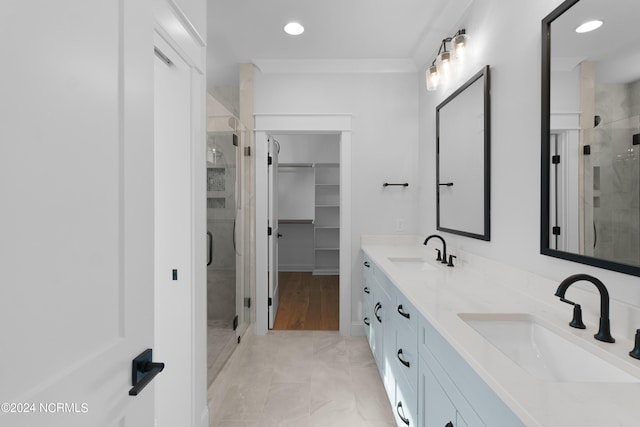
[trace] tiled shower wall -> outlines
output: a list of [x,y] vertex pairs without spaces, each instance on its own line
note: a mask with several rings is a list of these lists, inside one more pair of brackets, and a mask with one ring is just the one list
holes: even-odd
[[605,84],[596,86],[596,115],[600,116],[600,124],[595,127],[595,145],[592,151],[592,161],[594,177],[594,219],[597,238],[593,252],[597,257],[615,260],[623,263],[636,265],[640,264],[640,217],[639,213],[640,197],[640,145],[632,145],[633,135],[640,133],[640,80],[629,84]]

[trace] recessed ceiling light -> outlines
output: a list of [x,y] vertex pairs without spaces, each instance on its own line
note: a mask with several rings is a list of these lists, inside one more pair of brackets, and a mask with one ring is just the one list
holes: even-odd
[[296,22],[290,22],[284,26],[284,30],[287,34],[292,35],[299,35],[303,33],[304,31],[304,27],[300,24]]
[[602,26],[603,25],[603,21],[599,20],[593,20],[584,23],[581,25],[577,27],[575,31],[578,33],[584,33],[592,31]]

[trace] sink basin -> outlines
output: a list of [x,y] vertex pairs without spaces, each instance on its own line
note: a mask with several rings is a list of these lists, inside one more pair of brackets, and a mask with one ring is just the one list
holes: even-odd
[[388,258],[395,266],[401,270],[406,271],[429,271],[437,269],[432,265],[421,258],[404,258]]
[[640,382],[640,379],[629,374],[542,325],[536,317],[526,314],[470,314],[462,313],[458,316],[503,353],[533,376],[546,381],[567,382],[596,382],[625,383]]

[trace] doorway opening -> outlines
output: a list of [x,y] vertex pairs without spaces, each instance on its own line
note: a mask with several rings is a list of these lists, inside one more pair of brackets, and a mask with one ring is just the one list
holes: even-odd
[[272,229],[269,247],[269,296],[271,300],[269,319],[270,329],[283,330],[339,330],[340,304],[339,282],[340,262],[340,135],[323,133],[271,134],[268,138],[270,164],[269,169],[269,224]]

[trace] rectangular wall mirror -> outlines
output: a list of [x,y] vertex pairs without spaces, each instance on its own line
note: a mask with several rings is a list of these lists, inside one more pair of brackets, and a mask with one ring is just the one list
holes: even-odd
[[[618,0],[614,6],[600,0],[567,0],[542,21],[542,41],[541,210],[541,253],[552,256],[634,275],[640,275],[640,66],[640,33],[636,30],[640,13],[640,0]],[[585,32],[581,25],[591,21],[593,29]]]
[[490,240],[490,92],[489,65],[481,70],[440,104],[436,107],[436,169],[437,201],[437,229],[443,231],[483,240]]

